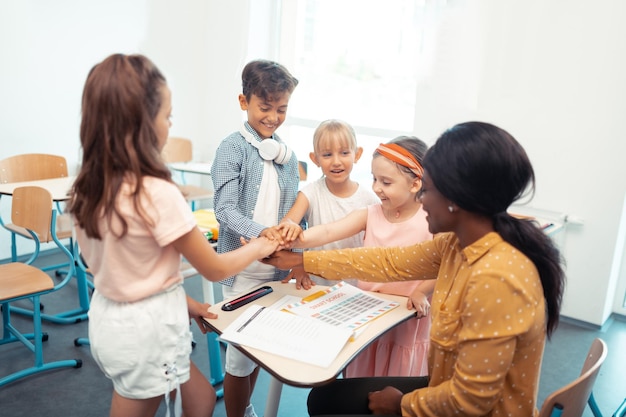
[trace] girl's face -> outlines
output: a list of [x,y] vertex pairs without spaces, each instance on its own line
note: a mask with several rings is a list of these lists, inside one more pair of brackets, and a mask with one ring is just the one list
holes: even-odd
[[382,156],[377,156],[372,159],[372,166],[373,182],[372,189],[380,199],[384,209],[393,210],[401,209],[405,205],[416,203],[416,196],[420,189],[421,182],[417,177],[413,177],[409,174],[400,170],[396,163]]
[[422,188],[419,196],[423,209],[427,214],[426,220],[428,221],[429,228],[429,232],[433,234],[443,232],[452,231],[453,227],[453,221],[456,217],[448,210],[451,202],[439,192],[432,182],[426,171],[422,181]]
[[155,128],[158,140],[159,150],[160,152],[162,150],[169,136],[169,130],[172,124],[171,119],[172,106],[171,103],[171,92],[168,86],[164,84],[161,88],[161,105],[155,119]]
[[335,183],[341,183],[349,180],[354,165],[359,159],[362,153],[362,148],[353,149],[351,144],[346,140],[327,136],[321,138],[316,148],[315,152],[310,153],[310,158],[322,171],[328,182]]

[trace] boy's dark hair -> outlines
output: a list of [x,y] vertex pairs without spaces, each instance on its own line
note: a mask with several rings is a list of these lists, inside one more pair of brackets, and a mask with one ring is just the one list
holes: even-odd
[[253,94],[265,101],[272,101],[278,98],[278,96],[285,92],[292,93],[295,88],[298,84],[298,80],[290,74],[288,70],[280,64],[269,60],[255,60],[248,63],[244,68],[242,72],[242,92],[248,102]]

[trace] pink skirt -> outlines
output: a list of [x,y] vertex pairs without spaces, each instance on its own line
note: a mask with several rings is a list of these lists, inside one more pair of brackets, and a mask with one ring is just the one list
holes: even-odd
[[[360,353],[348,366],[344,371],[344,377],[389,376],[428,376],[428,366],[427,361],[429,345],[429,337],[431,325],[431,318],[430,313],[421,319],[413,318],[395,327],[376,340]],[[423,284],[423,281],[410,281],[387,283],[375,283],[359,281],[357,286],[364,290],[391,294],[408,295]]]
[[376,340],[360,353],[344,370],[344,377],[349,378],[372,376],[428,376],[428,366],[427,362],[429,343],[429,336],[431,319],[430,315],[419,319],[413,318],[395,327]]

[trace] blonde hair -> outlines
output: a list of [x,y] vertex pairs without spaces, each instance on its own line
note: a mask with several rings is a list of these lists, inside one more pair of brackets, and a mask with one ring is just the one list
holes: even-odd
[[342,145],[346,145],[353,151],[357,150],[356,134],[352,126],[344,121],[335,119],[330,119],[322,122],[319,125],[316,129],[313,136],[313,148],[315,153],[317,154],[323,141],[330,140],[338,140]]

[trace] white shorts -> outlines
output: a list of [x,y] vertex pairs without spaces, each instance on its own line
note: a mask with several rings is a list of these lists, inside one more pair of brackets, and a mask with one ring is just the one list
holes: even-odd
[[[228,344],[226,350],[224,369],[228,374],[238,377],[245,377],[251,374],[256,368],[258,364],[249,358],[232,345]],[[234,298],[247,292],[253,288],[265,284],[272,279],[254,279],[247,277],[236,276],[232,286],[223,286],[223,296],[224,300]]]
[[122,303],[111,301],[94,290],[89,311],[89,337],[92,354],[96,362],[106,376],[112,380],[116,392],[125,398],[144,399],[164,395],[190,379],[190,359],[192,338],[185,292],[182,285],[175,285],[166,291],[133,303]]

